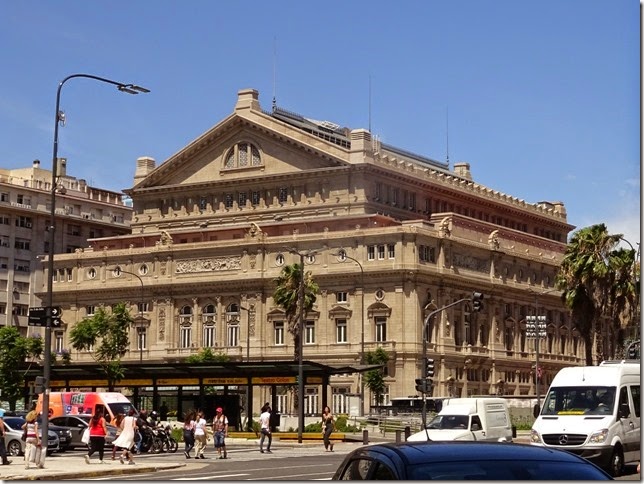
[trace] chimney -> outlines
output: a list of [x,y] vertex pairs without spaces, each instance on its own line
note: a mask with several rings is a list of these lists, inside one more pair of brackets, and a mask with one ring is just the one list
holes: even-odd
[[134,177],[134,184],[136,185],[150,173],[155,169],[155,159],[151,157],[139,157],[136,161],[136,169]]
[[33,161],[33,168],[35,169],[39,169],[40,167],[40,160],[37,159]]
[[466,162],[458,162],[454,164],[454,171],[455,175],[456,175],[471,181],[473,179],[472,178],[470,170],[470,164]]
[[259,104],[258,98],[259,94],[257,90],[253,89],[243,89],[238,91],[238,98],[237,103],[235,107],[235,111],[245,110],[248,109],[257,111],[261,111],[260,102]]
[[355,129],[350,132],[351,147],[350,148],[350,162],[355,163],[360,163],[373,159],[373,150],[371,133],[368,130],[360,128],[361,129]]
[[66,177],[66,170],[67,158],[58,158],[57,161],[57,176],[62,177]]

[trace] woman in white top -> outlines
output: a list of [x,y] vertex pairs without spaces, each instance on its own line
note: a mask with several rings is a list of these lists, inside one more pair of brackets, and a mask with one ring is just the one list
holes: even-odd
[[[26,432],[26,444],[24,453],[25,459],[25,469],[29,469],[30,463],[36,463],[37,452],[37,448],[41,446],[40,434],[37,421],[37,413],[32,410],[26,416],[26,422],[22,427]],[[42,469],[43,465],[42,460],[36,464]]]
[[113,446],[120,448],[123,452],[119,458],[121,464],[124,464],[124,459],[128,459],[128,464],[134,464],[132,449],[134,445],[135,431],[137,427],[135,413],[133,409],[130,409],[129,414],[121,422],[121,434],[113,441]]
[[204,452],[207,443],[206,426],[206,421],[204,417],[203,411],[198,411],[195,426],[194,439],[195,437],[195,459],[205,459]]

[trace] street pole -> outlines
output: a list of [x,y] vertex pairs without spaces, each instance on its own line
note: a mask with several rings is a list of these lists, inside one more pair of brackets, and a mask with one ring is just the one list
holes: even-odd
[[[362,288],[361,295],[361,335],[360,358],[360,365],[365,365],[365,310],[364,303],[365,299],[364,296],[365,292],[364,277],[364,272],[362,264],[356,259],[347,255],[345,249],[341,249],[332,255],[342,258],[343,261],[347,259],[351,260],[358,264],[361,272],[361,284]],[[364,416],[364,380],[362,372],[359,372],[360,405],[360,416]]]
[[50,217],[48,230],[48,247],[46,314],[43,366],[44,387],[42,411],[42,435],[46,443],[49,429],[49,407],[51,364],[51,331],[53,320],[53,285],[54,275],[55,233],[56,193],[58,186],[57,179],[59,123],[64,122],[65,118],[64,114],[60,109],[61,89],[68,80],[75,78],[86,78],[110,84],[115,85],[119,91],[131,94],[151,92],[147,89],[133,84],[127,84],[88,74],[73,74],[63,79],[58,85],[56,98],[52,164]]
[[535,391],[537,399],[537,408],[540,412],[540,387],[539,383],[540,375],[539,366],[540,342],[542,335],[540,325],[543,321],[544,327],[548,324],[547,323],[544,316],[542,320],[539,319],[538,310],[538,299],[539,297],[558,290],[554,288],[540,293],[528,288],[528,292],[534,293],[535,297],[534,331],[535,345]]
[[300,275],[298,293],[299,317],[298,327],[299,339],[297,343],[298,347],[298,443],[302,443],[303,438],[302,434],[304,425],[304,393],[303,356],[304,322],[305,313],[304,309],[305,299],[305,278],[304,263],[305,257],[311,256],[318,252],[316,250],[312,250],[305,252],[300,252],[293,248],[285,248],[290,253],[299,256],[300,264]]
[[[472,301],[470,297],[460,299],[433,311],[428,314],[424,321],[422,331],[422,358],[421,377],[425,382],[427,379],[427,367],[425,363],[427,359],[428,343],[427,339],[428,339],[427,329],[430,321],[435,315],[451,307],[467,301]],[[422,413],[421,415],[423,428],[426,430],[426,415],[427,411],[426,406],[426,393],[423,392],[423,398]]]
[[141,329],[143,324],[144,316],[143,317],[144,295],[144,284],[142,278],[138,275],[132,272],[126,271],[118,267],[113,269],[111,271],[122,273],[129,274],[136,277],[139,281],[141,286],[141,295],[139,307],[139,323],[135,326],[137,330],[137,342],[139,349],[139,360],[141,364],[143,360],[143,344],[142,333]]
[[[250,381],[247,381],[246,390],[246,422],[247,432],[252,430],[251,418],[252,414],[252,408],[250,400]],[[247,323],[246,346],[246,362],[249,363],[250,361],[250,309],[244,307],[240,305],[239,308],[247,312]]]

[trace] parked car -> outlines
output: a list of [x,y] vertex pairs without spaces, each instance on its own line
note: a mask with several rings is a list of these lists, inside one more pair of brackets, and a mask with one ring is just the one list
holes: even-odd
[[333,480],[552,480],[613,480],[611,476],[597,466],[582,458],[567,452],[524,444],[497,442],[443,441],[439,442],[418,442],[390,443],[362,446],[347,455],[333,476]]
[[[48,430],[54,432],[58,435],[59,441],[59,451],[63,452],[72,448],[71,446],[72,440],[72,433],[69,428],[59,426],[53,423],[50,418],[48,425]],[[39,416],[38,421],[38,425],[41,426],[42,424],[41,418]]]
[[[55,425],[68,430],[71,434],[71,441],[68,448],[83,447],[88,447],[81,439],[84,431],[88,426],[92,415],[79,414],[77,415],[69,415],[54,417],[50,419],[50,422]],[[106,445],[111,446],[116,437],[117,430],[115,426],[107,423],[108,433],[106,437]]]
[[[6,432],[5,435],[5,443],[8,454],[14,456],[24,455],[25,444],[22,440],[23,431],[22,427],[26,421],[23,417],[3,417]],[[50,429],[48,433],[48,437],[47,456],[60,449],[59,436]]]

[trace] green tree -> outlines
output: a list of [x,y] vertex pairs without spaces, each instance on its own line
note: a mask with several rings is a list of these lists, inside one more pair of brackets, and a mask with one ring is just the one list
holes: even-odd
[[[274,302],[284,310],[287,323],[288,332],[293,335],[294,345],[294,357],[295,361],[299,361],[299,352],[301,333],[299,317],[300,310],[299,299],[299,291],[302,274],[302,270],[299,264],[294,264],[283,267],[279,277],[275,280],[276,286],[273,296]],[[311,271],[305,273],[304,278],[304,317],[312,309],[317,297],[319,291],[319,287],[313,280]]]
[[624,345],[624,329],[639,324],[638,312],[639,308],[640,280],[640,265],[636,259],[637,255],[634,249],[620,249],[610,254],[609,265],[612,267],[609,300],[612,312],[611,319],[614,323],[618,340],[614,346]]
[[622,249],[617,248],[622,234],[610,235],[605,224],[599,224],[583,228],[574,233],[567,247],[556,281],[557,288],[562,291],[562,297],[566,305],[571,311],[572,318],[585,344],[585,359],[587,365],[593,365],[593,338],[599,344],[597,354],[599,360],[603,359],[601,340],[602,319],[608,316],[613,322],[619,313],[619,318],[626,317],[627,309],[632,307],[633,292],[626,280],[634,281],[632,270],[627,270],[629,259],[631,269],[633,266],[634,254],[627,256]]
[[24,372],[21,368],[24,362],[29,358],[39,357],[43,352],[44,345],[41,337],[22,337],[16,327],[7,326],[0,328],[0,388],[3,400],[9,401],[10,410],[15,410],[17,400],[23,396],[24,382]]
[[230,356],[226,354],[220,352],[216,353],[210,348],[202,348],[199,353],[190,356],[186,358],[186,362],[191,363],[218,362],[226,362],[230,361]]
[[[365,378],[364,376],[365,385],[375,396],[376,405],[383,405],[383,395],[386,387],[384,379],[384,368],[379,368],[365,372]],[[383,367],[389,362],[389,356],[383,348],[379,347],[374,351],[365,353],[365,362],[369,365],[381,365]]]
[[91,356],[102,368],[107,378],[109,389],[113,390],[115,384],[124,377],[124,371],[121,364],[121,359],[129,349],[129,330],[133,320],[128,311],[125,303],[117,303],[110,312],[100,307],[93,316],[85,319],[76,324],[70,332],[70,341],[73,348],[80,351],[88,351],[92,348]]

